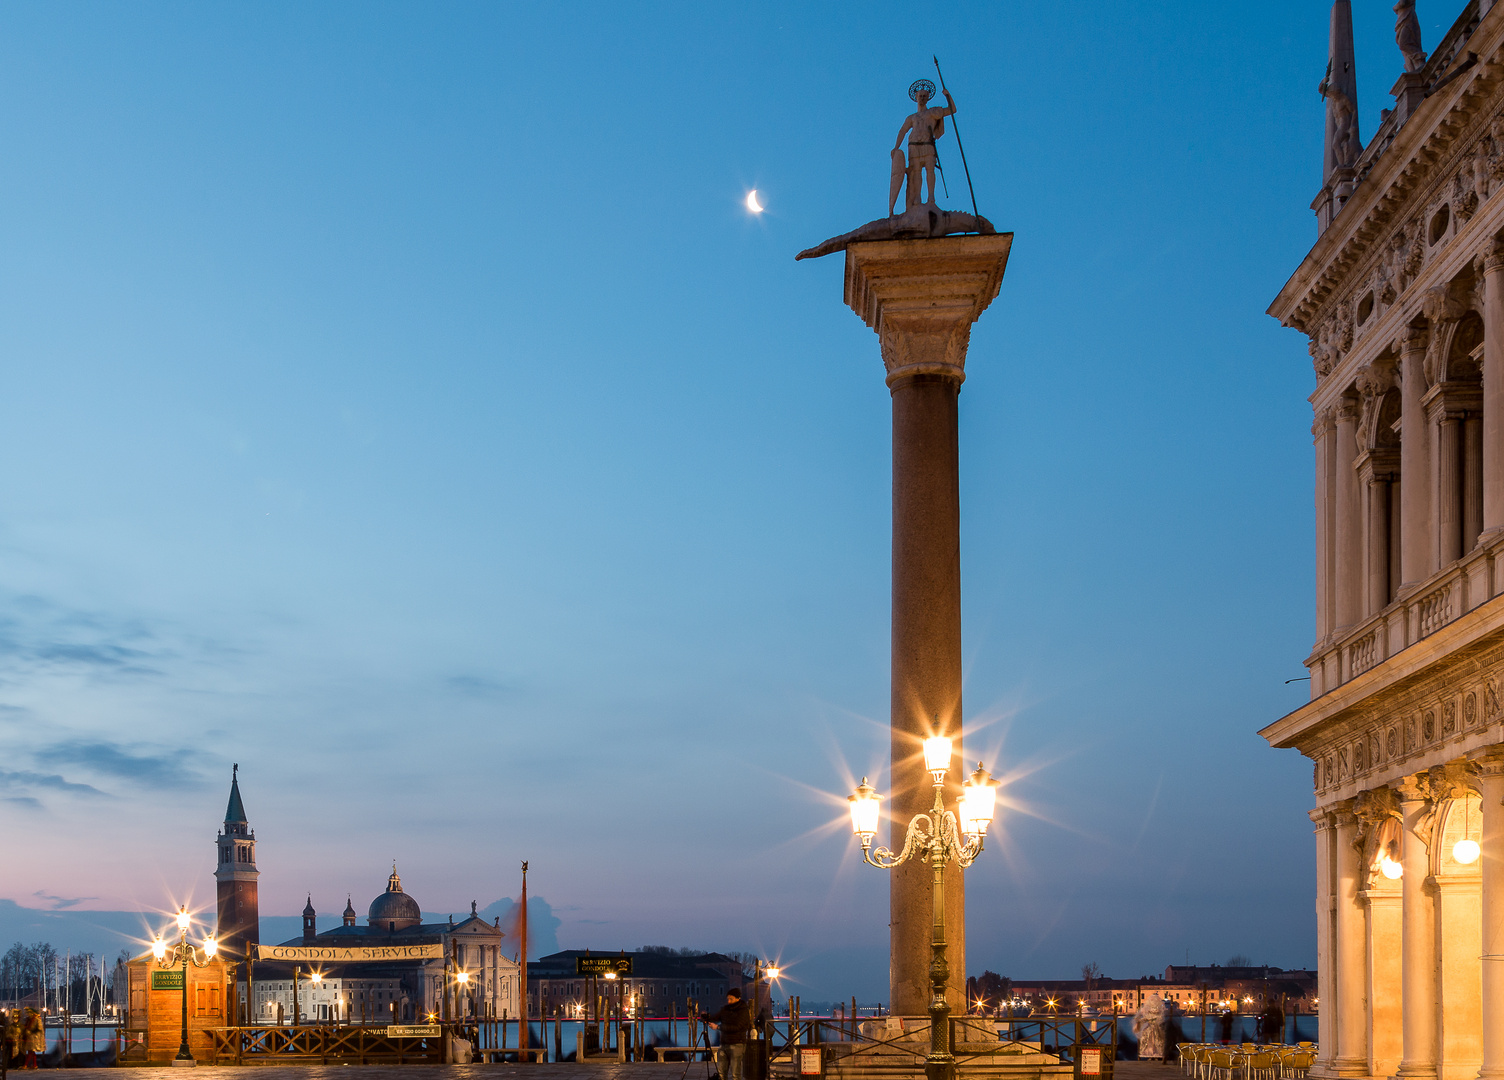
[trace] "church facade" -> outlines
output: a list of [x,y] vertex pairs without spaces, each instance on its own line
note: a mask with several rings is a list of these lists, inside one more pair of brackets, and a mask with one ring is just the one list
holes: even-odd
[[236,988],[228,997],[228,1019],[237,1016],[252,1024],[333,1023],[416,1023],[431,1017],[447,1019],[518,1015],[523,994],[519,964],[503,954],[504,931],[476,915],[475,906],[464,920],[425,923],[418,900],[404,891],[395,865],[382,892],[370,903],[363,926],[349,898],[338,925],[320,933],[311,896],[303,911],[303,935],[276,946],[260,943],[255,838],[245,811],[235,766],[224,825],[216,838],[217,931],[221,958],[234,964]]
[[1323,183],[1314,202],[1318,239],[1270,307],[1270,315],[1307,335],[1317,381],[1313,395],[1316,535],[1316,638],[1308,658],[1312,700],[1260,732],[1275,747],[1298,749],[1313,767],[1320,1047],[1313,1077],[1504,1078],[1504,510],[1504,4],[1472,0],[1427,54],[1412,4],[1400,3],[1393,105],[1365,144],[1359,134],[1351,4],[1338,0],[1332,7]]

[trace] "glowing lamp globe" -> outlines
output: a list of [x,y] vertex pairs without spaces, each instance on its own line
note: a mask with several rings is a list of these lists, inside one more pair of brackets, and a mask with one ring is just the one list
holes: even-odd
[[924,740],[923,746],[926,769],[939,780],[950,767],[952,752],[952,739],[942,736],[934,736]]
[[979,762],[976,770],[964,785],[960,803],[961,831],[968,836],[984,836],[995,815],[995,793],[996,783]]
[[[459,982],[462,984],[466,984],[469,982],[470,976],[468,972],[463,971],[458,973],[457,977]],[[609,978],[614,978],[614,973],[612,973],[607,976]]]
[[1453,849],[1453,857],[1459,864],[1471,864],[1477,861],[1481,853],[1481,848],[1476,841],[1469,839],[1458,840]]
[[191,917],[186,910],[186,907],[182,907],[176,917],[176,922],[179,929],[185,931],[189,928],[191,921]]
[[159,962],[164,959],[166,951],[166,945],[159,934],[152,943],[151,950],[155,959]]
[[1402,877],[1403,871],[1403,867],[1401,863],[1385,855],[1380,862],[1380,870],[1384,877],[1390,880],[1396,880]]
[[218,949],[218,944],[216,938],[211,935],[204,940],[204,950],[206,957],[212,960],[216,954]]
[[781,974],[781,969],[777,966],[770,965],[766,969],[766,973],[769,979],[778,979]]
[[862,782],[848,798],[853,832],[863,840],[864,846],[875,836],[878,828],[881,796],[868,783],[865,776]]

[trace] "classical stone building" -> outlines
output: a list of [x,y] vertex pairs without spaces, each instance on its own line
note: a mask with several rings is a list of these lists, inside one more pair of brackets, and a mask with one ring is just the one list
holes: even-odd
[[[258,1023],[284,1017],[289,1023],[293,1014],[292,967],[304,971],[297,1009],[301,1021],[342,1020],[412,1023],[431,1015],[446,1018],[518,1016],[522,991],[519,962],[502,954],[503,933],[499,926],[476,915],[475,906],[462,921],[423,923],[419,902],[404,890],[394,865],[385,890],[372,901],[363,927],[349,899],[339,925],[320,933],[311,897],[303,912],[303,934],[278,946],[258,946],[254,994]],[[316,970],[322,975],[317,986],[307,983],[307,973]]]
[[1338,0],[1332,12],[1323,185],[1314,202],[1319,238],[1268,311],[1309,337],[1315,372],[1316,634],[1309,659],[1312,700],[1261,732],[1273,746],[1296,748],[1312,762],[1315,800],[1320,1039],[1315,1077],[1504,1078],[1504,585],[1504,6],[1471,0],[1427,56],[1413,12],[1400,3],[1394,101],[1366,146],[1359,137],[1350,5]]

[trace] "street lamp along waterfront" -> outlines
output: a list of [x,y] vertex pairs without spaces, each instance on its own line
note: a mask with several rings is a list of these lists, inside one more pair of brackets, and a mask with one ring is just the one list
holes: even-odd
[[871,848],[878,828],[880,796],[864,779],[848,799],[853,831],[862,843],[864,862],[882,869],[891,869],[916,856],[931,865],[933,881],[931,961],[930,965],[931,997],[928,1009],[931,1023],[931,1044],[925,1067],[927,1080],[953,1080],[955,1064],[951,1046],[949,1018],[951,1009],[945,996],[949,974],[944,924],[944,865],[953,858],[962,869],[969,867],[982,852],[986,831],[995,814],[997,783],[980,763],[963,787],[956,814],[944,808],[944,786],[954,750],[951,738],[937,735],[923,740],[925,768],[931,774],[934,796],[932,811],[915,815],[909,822],[902,850],[896,855],[886,847]]
[[[181,965],[181,1038],[179,1051],[171,1065],[181,1067],[192,1067],[196,1064],[189,1045],[187,975],[189,963],[196,967],[205,967],[212,961],[219,947],[213,934],[205,936],[201,950],[190,944],[187,938],[192,919],[184,905],[175,917],[180,936],[179,942],[169,946],[159,933],[152,944],[153,958],[159,966],[167,968]],[[204,958],[199,958],[200,950]]]

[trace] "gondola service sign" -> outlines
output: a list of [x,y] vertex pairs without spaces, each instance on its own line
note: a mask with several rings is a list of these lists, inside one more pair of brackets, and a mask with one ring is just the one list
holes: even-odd
[[385,946],[280,946],[256,945],[256,959],[264,961],[283,961],[297,963],[339,963],[390,962],[443,959],[443,944],[434,944]]

